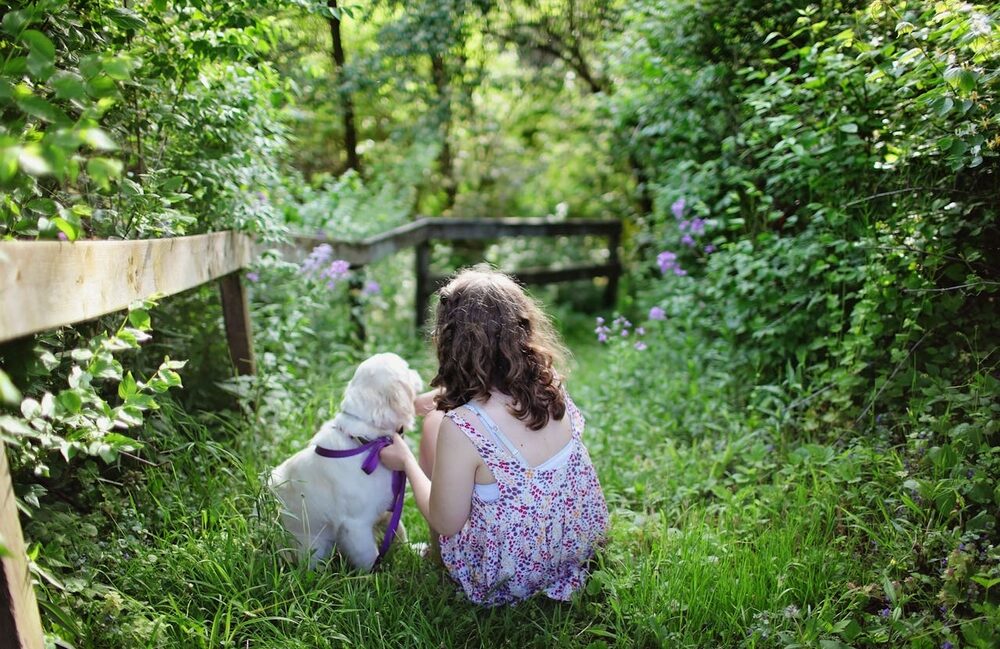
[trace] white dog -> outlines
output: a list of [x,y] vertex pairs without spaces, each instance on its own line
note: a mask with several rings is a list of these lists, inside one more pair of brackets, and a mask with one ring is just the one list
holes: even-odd
[[348,457],[325,457],[318,454],[317,449],[344,450],[355,449],[370,441],[414,426],[414,400],[422,385],[419,375],[399,356],[388,352],[374,355],[359,365],[347,387],[338,414],[323,424],[307,446],[272,471],[269,483],[282,505],[282,524],[297,539],[299,560],[308,558],[311,568],[337,548],[356,568],[371,570],[378,556],[373,529],[393,502],[392,473],[379,463],[370,476],[361,469],[368,452]]

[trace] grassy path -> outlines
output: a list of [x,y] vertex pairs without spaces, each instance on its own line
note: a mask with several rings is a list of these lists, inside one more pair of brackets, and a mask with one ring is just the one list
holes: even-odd
[[[315,572],[282,564],[276,552],[283,542],[270,500],[261,493],[261,474],[309,438],[321,413],[336,405],[346,375],[318,388],[281,430],[217,416],[195,417],[175,409],[164,413],[158,432],[166,441],[153,466],[124,473],[116,485],[96,481],[105,506],[83,517],[48,507],[28,528],[33,537],[46,539],[46,554],[67,567],[46,586],[43,605],[51,625],[57,619],[78,647],[476,647],[629,646],[720,647],[821,646],[834,649],[852,619],[869,614],[879,605],[860,589],[876,580],[867,531],[878,526],[860,506],[865,495],[856,486],[897,469],[893,455],[815,445],[787,448],[778,435],[732,405],[721,378],[684,364],[684,348],[639,358],[624,346],[611,350],[586,343],[575,345],[578,365],[570,387],[588,420],[587,438],[613,513],[612,540],[585,592],[570,605],[534,600],[514,608],[483,610],[465,603],[443,573],[406,549],[393,552],[383,571],[373,575],[352,574],[335,562]],[[413,540],[426,538],[426,527],[410,501],[404,518]]]

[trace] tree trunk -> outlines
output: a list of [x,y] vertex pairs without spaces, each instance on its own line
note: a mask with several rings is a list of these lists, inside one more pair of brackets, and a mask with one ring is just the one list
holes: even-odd
[[[357,135],[353,102],[350,92],[343,87],[344,78],[345,58],[340,30],[341,20],[335,15],[331,15],[328,19],[332,40],[333,58],[337,80],[340,85],[338,90],[340,97],[343,115],[344,131],[344,141],[347,157],[347,167],[361,173],[361,165],[357,150]],[[328,7],[332,10],[338,10],[337,0],[328,0]]]
[[457,192],[457,186],[454,173],[454,163],[450,143],[450,134],[452,117],[450,92],[444,58],[442,54],[438,52],[431,55],[432,71],[433,80],[439,101],[439,115],[442,144],[438,159],[446,196],[445,210],[450,210],[454,205]]

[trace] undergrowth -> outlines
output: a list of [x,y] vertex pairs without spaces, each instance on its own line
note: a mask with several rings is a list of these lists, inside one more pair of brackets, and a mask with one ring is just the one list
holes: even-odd
[[[237,414],[193,414],[168,403],[151,423],[158,443],[144,448],[141,461],[123,458],[111,472],[92,461],[80,468],[80,493],[51,498],[25,527],[45,558],[39,593],[48,631],[76,647],[553,647],[887,647],[994,646],[998,618],[994,589],[998,553],[993,540],[933,508],[916,507],[912,483],[928,477],[935,465],[916,461],[908,432],[919,428],[920,418],[890,423],[852,442],[813,438],[746,405],[746,396],[722,373],[688,363],[700,342],[668,326],[648,334],[649,349],[596,346],[573,332],[580,324],[565,316],[577,362],[569,387],[588,420],[586,437],[613,513],[609,544],[597,557],[588,587],[567,605],[536,598],[515,607],[487,610],[468,604],[442,570],[399,545],[377,574],[356,574],[335,558],[316,571],[283,563],[277,553],[287,543],[276,521],[275,506],[262,487],[262,474],[306,442],[321,420],[334,410],[352,367],[346,359],[313,375],[280,420],[253,422]],[[428,530],[410,501],[403,516],[412,541],[426,540]],[[427,349],[410,344],[406,354],[427,379],[431,365]]]

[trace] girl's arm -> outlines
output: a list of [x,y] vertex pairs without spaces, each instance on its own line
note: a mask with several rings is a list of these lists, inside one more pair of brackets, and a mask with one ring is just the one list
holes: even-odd
[[380,457],[383,464],[391,470],[403,470],[412,485],[415,503],[433,531],[445,535],[452,535],[461,530],[468,518],[475,481],[475,473],[479,457],[471,443],[451,420],[444,418],[438,436],[433,478],[429,480],[412,452],[400,436],[394,435],[392,445],[382,450]]

